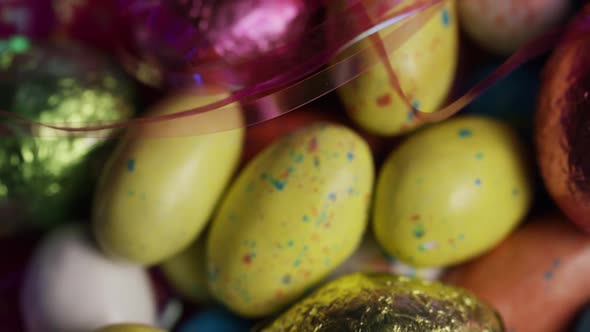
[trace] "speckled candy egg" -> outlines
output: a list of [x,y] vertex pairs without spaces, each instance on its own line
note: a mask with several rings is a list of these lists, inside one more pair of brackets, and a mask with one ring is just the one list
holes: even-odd
[[512,129],[501,123],[491,119],[470,116],[455,118],[420,131],[403,143],[389,156],[380,172],[376,191],[373,224],[377,240],[387,253],[415,266],[445,266],[457,263],[476,256],[493,247],[511,232],[527,212],[531,202],[533,192],[526,153]]
[[261,329],[262,332],[281,332],[288,331],[309,332],[364,331],[370,332],[387,331],[420,332],[433,331],[480,332],[504,332],[502,322],[492,308],[464,290],[439,283],[382,274],[351,274],[329,283],[295,305],[266,327]]
[[247,317],[258,317],[275,313],[325,277],[354,251],[358,245],[365,229],[373,179],[372,159],[368,146],[359,136],[345,126],[316,123],[287,135],[268,147],[248,164],[227,193],[211,226],[207,246],[209,286],[215,297],[235,312]]
[[[96,237],[102,249],[109,254],[134,262],[147,265],[156,264],[184,250],[202,231],[239,161],[242,147],[243,133],[241,112],[236,108],[222,108],[195,116],[160,122],[134,128],[120,144],[105,168],[98,186],[93,212],[94,229]],[[171,114],[219,100],[221,95],[201,95],[197,92],[190,90],[170,96],[156,106],[149,115]],[[231,130],[214,131],[220,126]]]
[[[445,0],[442,9],[399,48],[390,54],[389,61],[397,76],[406,95],[411,103],[421,111],[430,112],[437,110],[445,100],[453,82],[458,58],[458,28],[454,0]],[[421,124],[414,118],[410,108],[406,105],[391,83],[385,65],[378,63],[362,75],[337,90],[350,117],[362,128],[372,133],[387,136],[405,133]],[[340,57],[349,56],[370,45],[370,39],[366,39],[346,50]],[[398,24],[380,31],[379,35],[384,39],[400,25]],[[362,60],[343,71],[354,71],[363,66]],[[399,9],[416,2],[416,0],[406,0],[401,2]],[[376,52],[372,56],[373,60],[378,57]],[[337,71],[334,75],[341,75]]]
[[444,277],[445,281],[470,290],[477,296],[487,301],[497,309],[503,318],[508,331],[521,332],[555,332],[568,331],[567,326],[590,297],[588,285],[590,278],[590,237],[578,231],[561,215],[548,215],[535,218],[514,233],[488,254],[452,270]]
[[152,289],[147,273],[139,267],[109,260],[95,247],[90,236],[79,226],[72,225],[60,228],[48,235],[37,250],[29,266],[21,295],[21,307],[28,332],[63,332],[67,331],[88,332],[105,325],[130,321],[139,323],[152,324],[156,318],[156,307]]
[[533,38],[537,37],[560,23],[569,13],[572,6],[572,0],[458,0],[458,7],[462,28],[482,47],[497,54],[508,55],[515,51]]
[[111,325],[101,328],[94,332],[167,332],[161,329],[146,325],[138,324],[133,324],[127,323],[129,324],[119,324]]

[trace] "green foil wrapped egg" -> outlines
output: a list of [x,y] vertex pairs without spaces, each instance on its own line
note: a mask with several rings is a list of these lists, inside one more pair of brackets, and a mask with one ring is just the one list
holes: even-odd
[[297,331],[302,332],[330,332],[334,331],[345,332],[351,331],[366,332],[498,332],[504,331],[502,321],[493,309],[464,290],[438,283],[385,274],[364,274],[358,273],[342,277],[324,286],[294,306],[267,326],[260,329],[261,332]]
[[[79,126],[92,125],[129,118],[133,113],[133,86],[116,66],[108,60],[93,52],[73,45],[59,44],[48,45],[34,44],[25,39],[19,39],[19,43],[0,41],[0,110],[7,111],[34,121],[56,125]],[[18,125],[13,117],[0,116],[0,236],[32,228],[46,228],[68,219],[81,201],[90,196],[91,190],[90,164],[99,154],[101,146],[106,146],[104,137],[113,133],[109,131],[89,133],[83,137],[77,137],[45,127],[32,125]]]

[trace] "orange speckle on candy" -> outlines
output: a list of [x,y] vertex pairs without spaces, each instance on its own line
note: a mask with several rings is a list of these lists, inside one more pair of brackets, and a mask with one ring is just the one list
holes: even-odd
[[284,292],[281,290],[277,290],[275,293],[275,297],[279,299],[283,298],[284,296]]
[[389,94],[385,94],[379,97],[378,97],[376,102],[379,107],[386,107],[390,105],[392,101],[391,95]]

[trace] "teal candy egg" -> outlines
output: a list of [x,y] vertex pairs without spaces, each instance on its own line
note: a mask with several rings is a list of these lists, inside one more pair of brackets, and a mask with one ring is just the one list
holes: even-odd
[[248,332],[254,324],[250,321],[246,320],[235,315],[223,308],[211,308],[196,314],[193,316],[180,326],[178,332],[218,332],[222,331],[227,332]]

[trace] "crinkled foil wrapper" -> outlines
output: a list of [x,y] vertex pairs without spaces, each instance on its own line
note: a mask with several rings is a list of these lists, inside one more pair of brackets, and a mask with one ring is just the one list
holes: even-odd
[[[71,125],[125,119],[133,114],[133,86],[120,70],[109,61],[90,51],[69,45],[29,45],[25,42],[16,49],[5,48],[0,50],[0,109],[48,124],[61,125]],[[91,185],[90,163],[93,155],[107,141],[102,137],[88,137],[78,138],[59,136],[51,128],[23,126],[17,125],[14,119],[2,115],[0,122],[0,236],[7,235],[20,231],[47,227],[69,220],[81,199],[90,197]]]
[[463,290],[438,283],[384,274],[350,274],[326,285],[288,310],[267,326],[258,327],[257,331],[264,332],[296,331],[301,332],[434,332],[504,332],[503,323],[495,311],[489,306]]

